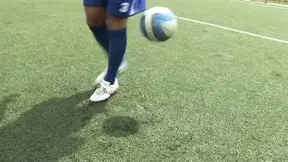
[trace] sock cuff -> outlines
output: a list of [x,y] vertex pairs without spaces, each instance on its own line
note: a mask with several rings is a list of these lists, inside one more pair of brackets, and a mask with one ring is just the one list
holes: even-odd
[[106,29],[107,27],[107,25],[105,24],[100,24],[102,25],[89,26],[90,30],[93,31],[99,31],[100,30],[101,31]]
[[116,30],[112,30],[108,29],[108,32],[109,38],[113,38],[126,37],[127,32],[126,34],[127,28],[122,28],[124,29]]

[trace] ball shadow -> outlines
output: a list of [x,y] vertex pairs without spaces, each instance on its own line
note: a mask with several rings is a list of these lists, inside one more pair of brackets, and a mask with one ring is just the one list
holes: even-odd
[[138,121],[133,118],[124,116],[115,116],[105,120],[103,124],[103,129],[105,133],[111,136],[116,137],[125,137],[131,135],[136,134],[139,130],[140,125]]

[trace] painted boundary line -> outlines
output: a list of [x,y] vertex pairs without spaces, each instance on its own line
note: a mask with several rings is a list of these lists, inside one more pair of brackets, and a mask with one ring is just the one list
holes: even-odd
[[247,0],[230,0],[228,1],[234,2],[246,4],[250,4],[255,5],[266,7],[271,7],[281,9],[288,9],[288,5],[284,5],[272,3],[268,3],[264,4],[264,2],[260,2]]
[[288,41],[279,39],[266,36],[256,34],[248,32],[235,29],[227,27],[226,27],[219,25],[209,23],[200,21],[187,18],[176,16],[178,19],[191,22],[200,24],[213,27],[219,28],[225,30],[234,32],[243,34],[256,37],[272,41],[288,44]]

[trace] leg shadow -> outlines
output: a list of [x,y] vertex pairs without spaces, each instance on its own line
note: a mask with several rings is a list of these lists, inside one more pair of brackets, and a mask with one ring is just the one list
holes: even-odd
[[13,95],[10,95],[3,98],[5,99],[1,100],[0,101],[0,122],[4,119],[4,115],[6,110],[7,110],[8,106],[8,104],[14,101],[14,98],[18,97],[20,95],[16,95],[17,94]]
[[[53,98],[36,105],[28,111],[24,113],[15,121],[0,128],[0,161],[17,161],[21,162],[44,161],[57,161],[64,156],[68,156],[76,152],[81,145],[83,144],[85,139],[78,137],[74,134],[84,128],[94,114],[105,113],[105,103],[95,104],[90,104],[88,100],[90,92],[86,92],[81,93],[65,98]],[[7,103],[8,99],[3,105]]]

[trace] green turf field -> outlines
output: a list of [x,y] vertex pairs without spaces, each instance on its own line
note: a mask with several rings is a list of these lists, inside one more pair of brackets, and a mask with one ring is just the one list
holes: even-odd
[[[149,161],[180,161],[206,162],[225,161],[277,161],[282,162],[288,160],[288,44],[280,43],[190,22],[179,20],[179,31],[174,38],[164,43],[152,43],[141,37],[139,30],[139,16],[133,17],[129,24],[129,45],[128,49],[129,71],[120,77],[120,91],[107,102],[99,104],[89,104],[88,99],[93,89],[91,85],[95,78],[106,66],[106,58],[95,42],[85,23],[81,0],[0,0],[0,161],[7,162],[81,161],[85,162],[96,161],[127,161],[132,162]],[[148,6],[165,6],[170,8],[179,16],[194,19],[284,40],[288,40],[288,9],[284,9],[239,3],[226,0],[176,0],[148,0]]]

